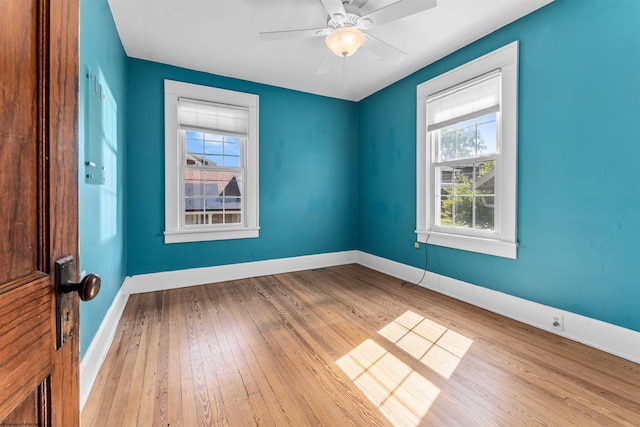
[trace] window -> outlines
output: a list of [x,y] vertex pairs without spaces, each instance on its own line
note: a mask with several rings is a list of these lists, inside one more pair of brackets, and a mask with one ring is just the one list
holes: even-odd
[[517,253],[516,227],[517,131],[517,74],[518,42],[513,43],[419,85],[417,89],[417,210],[416,231],[419,241],[442,246],[516,259]]
[[172,243],[258,237],[258,96],[203,86],[165,80],[165,243]]

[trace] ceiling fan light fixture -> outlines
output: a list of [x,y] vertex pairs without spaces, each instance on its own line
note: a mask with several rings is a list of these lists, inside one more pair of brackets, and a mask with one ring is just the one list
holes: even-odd
[[325,42],[328,48],[338,56],[344,57],[353,55],[365,41],[365,36],[357,27],[345,26],[337,28],[330,34],[326,37]]

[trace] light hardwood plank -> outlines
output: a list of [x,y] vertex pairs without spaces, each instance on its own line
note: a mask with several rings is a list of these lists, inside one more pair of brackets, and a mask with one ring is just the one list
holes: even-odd
[[82,414],[83,426],[135,425],[200,426],[262,425],[267,426],[453,426],[524,425],[627,426],[640,425],[640,366],[633,363],[416,286],[403,286],[401,281],[357,265],[347,265],[131,296],[121,319],[117,335]]

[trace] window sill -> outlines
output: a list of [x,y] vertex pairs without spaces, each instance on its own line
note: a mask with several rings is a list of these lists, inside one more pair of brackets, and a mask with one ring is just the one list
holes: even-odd
[[517,259],[517,242],[510,242],[486,238],[451,234],[424,230],[416,230],[419,242],[456,249],[513,259]]
[[203,229],[195,230],[164,231],[164,243],[166,244],[192,242],[224,240],[251,238],[255,238],[259,237],[259,227],[251,228],[244,227],[240,228],[235,228],[212,230]]

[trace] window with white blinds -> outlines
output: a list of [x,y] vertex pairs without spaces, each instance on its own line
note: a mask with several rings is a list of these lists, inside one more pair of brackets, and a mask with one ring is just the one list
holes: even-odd
[[258,97],[255,95],[166,80],[165,85],[165,243],[170,243],[258,237]]
[[518,44],[515,42],[419,85],[417,89],[417,203],[416,232],[419,241],[431,244],[516,259],[517,251],[516,220],[517,164],[517,70]]
[[206,102],[184,98],[180,98],[178,104],[178,119],[180,128],[238,136],[247,136],[249,127],[249,118],[248,109],[243,107]]
[[496,70],[489,75],[480,77],[446,90],[442,93],[432,95],[427,101],[427,131],[431,132],[457,123],[464,122],[479,117],[496,113],[500,111],[500,71]]

